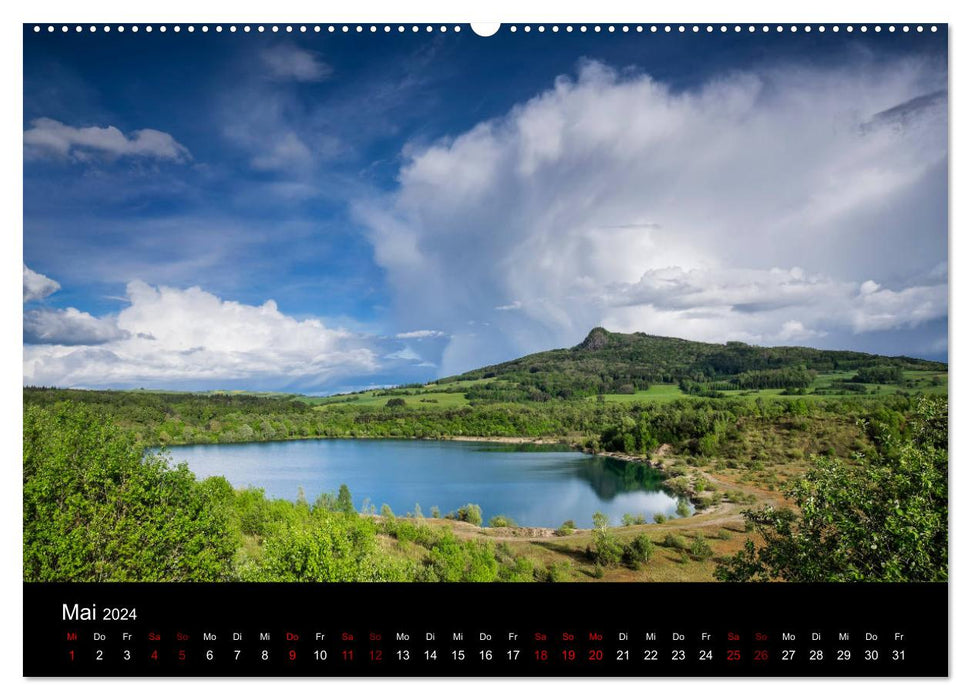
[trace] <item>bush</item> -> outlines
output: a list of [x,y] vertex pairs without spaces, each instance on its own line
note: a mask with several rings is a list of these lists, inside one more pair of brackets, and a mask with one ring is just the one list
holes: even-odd
[[663,547],[681,550],[686,550],[689,546],[687,541],[681,536],[672,533],[668,533],[662,542]]
[[553,533],[558,536],[563,536],[572,534],[577,529],[574,520],[567,520],[558,528]]
[[516,527],[517,525],[514,519],[503,515],[495,515],[489,521],[489,527],[495,528],[504,527]]
[[455,519],[466,522],[476,526],[480,526],[483,523],[481,509],[478,505],[469,503],[459,508],[456,513]]
[[[25,408],[23,421],[23,576],[25,581],[221,581],[230,577],[233,556],[239,540],[233,521],[234,491],[224,478],[211,478],[199,483],[185,464],[171,465],[164,456],[145,452],[131,437],[89,408],[60,403],[49,410],[30,405]],[[265,527],[265,510],[253,503],[246,511],[247,528],[255,532]]]
[[385,405],[388,408],[396,408],[405,407],[406,403],[405,399],[399,397],[395,397],[388,400]]
[[667,521],[666,515],[662,513],[655,513],[653,517],[653,521],[658,524],[662,524]]
[[622,525],[626,527],[645,524],[645,519],[643,515],[637,515],[626,513],[622,517]]
[[676,514],[680,517],[689,517],[691,514],[691,510],[690,505],[687,499],[682,498],[677,501]]
[[623,553],[623,548],[612,533],[608,530],[609,522],[608,517],[602,513],[596,512],[593,517],[595,527],[592,546],[589,551],[589,556],[599,565],[609,565],[619,563]]
[[713,555],[713,551],[711,547],[703,536],[699,534],[694,537],[691,544],[691,554],[696,557],[704,561],[711,557]]
[[623,560],[625,564],[632,568],[637,569],[641,565],[647,563],[653,554],[655,547],[653,542],[647,536],[642,534],[637,536],[630,542],[625,545],[623,551]]
[[391,508],[388,504],[382,504],[380,511],[381,516],[386,519],[393,520],[395,516]]

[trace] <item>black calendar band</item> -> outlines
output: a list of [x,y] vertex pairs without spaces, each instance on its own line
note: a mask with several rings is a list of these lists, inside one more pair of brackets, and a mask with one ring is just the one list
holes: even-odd
[[25,676],[510,676],[757,677],[946,676],[948,672],[947,584],[602,584],[24,584],[24,672]]

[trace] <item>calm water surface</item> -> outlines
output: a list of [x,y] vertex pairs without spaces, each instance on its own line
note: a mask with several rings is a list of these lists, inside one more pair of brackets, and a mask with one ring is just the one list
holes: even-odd
[[434,505],[444,514],[470,502],[480,505],[485,520],[499,514],[510,516],[520,525],[555,527],[572,518],[580,528],[592,526],[592,514],[598,510],[608,514],[615,525],[625,513],[642,515],[649,521],[656,512],[674,518],[678,501],[661,489],[659,475],[648,467],[603,457],[596,457],[557,446],[511,445],[465,441],[329,439],[278,442],[170,447],[175,462],[185,461],[198,477],[225,476],[235,487],[262,487],[270,497],[294,500],[301,486],[310,502],[323,492],[336,493],[342,482],[348,484],[356,506],[388,504],[397,515],[413,511],[417,502],[427,517]]

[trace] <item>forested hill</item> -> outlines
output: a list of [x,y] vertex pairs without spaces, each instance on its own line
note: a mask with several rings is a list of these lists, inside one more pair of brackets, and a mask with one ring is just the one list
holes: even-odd
[[495,380],[482,384],[479,390],[494,394],[509,394],[509,399],[524,398],[568,398],[606,393],[630,393],[646,389],[652,384],[678,384],[688,393],[735,389],[808,388],[818,374],[849,372],[848,381],[899,384],[904,372],[915,370],[947,372],[947,364],[906,357],[890,357],[850,351],[821,350],[807,347],[761,347],[738,342],[715,344],[637,333],[614,333],[599,327],[592,329],[583,342],[572,348],[547,351],[440,380],[437,384],[474,380]]

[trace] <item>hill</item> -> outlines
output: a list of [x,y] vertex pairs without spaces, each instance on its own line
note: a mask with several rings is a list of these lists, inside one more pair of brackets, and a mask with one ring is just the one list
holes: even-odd
[[576,347],[538,353],[440,380],[434,384],[441,387],[455,382],[477,382],[466,391],[469,399],[516,401],[578,398],[600,394],[632,394],[656,384],[678,384],[683,392],[702,395],[718,391],[776,389],[804,390],[812,386],[818,375],[836,376],[841,392],[870,384],[903,385],[909,372],[947,372],[947,364],[907,357],[890,357],[851,351],[822,350],[799,346],[763,347],[737,342],[722,344],[706,343],[639,333],[615,333],[596,327]]

